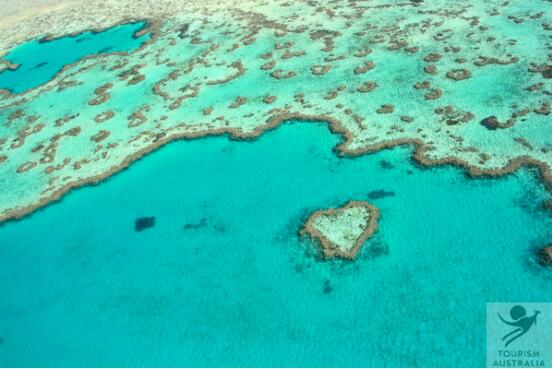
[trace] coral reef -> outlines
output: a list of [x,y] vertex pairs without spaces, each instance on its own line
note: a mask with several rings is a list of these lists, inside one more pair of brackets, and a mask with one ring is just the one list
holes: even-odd
[[466,168],[471,175],[502,175],[525,165],[536,166],[549,187],[552,161],[552,138],[549,121],[552,98],[552,17],[548,8],[542,13],[542,1],[519,3],[485,3],[473,1],[397,2],[378,0],[351,2],[344,0],[313,2],[209,0],[200,4],[170,0],[140,2],[91,0],[67,5],[13,21],[6,16],[0,20],[0,73],[12,73],[16,65],[10,58],[17,45],[29,40],[41,40],[37,47],[58,41],[61,36],[71,35],[76,42],[81,31],[99,31],[135,20],[147,20],[147,26],[133,33],[132,37],[152,36],[135,50],[91,55],[65,67],[51,80],[21,94],[0,90],[0,175],[4,180],[0,198],[0,221],[21,217],[58,198],[76,186],[97,182],[131,164],[134,160],[174,140],[227,134],[238,139],[252,139],[287,119],[324,120],[343,140],[336,150],[342,155],[357,155],[407,143],[415,146],[414,158],[424,165],[453,164]]
[[316,211],[309,217],[300,233],[306,235],[314,239],[320,244],[325,258],[329,258],[338,257],[348,259],[354,259],[365,241],[373,235],[377,228],[377,222],[379,218],[379,210],[375,207],[367,202],[361,201],[351,201],[342,207]]

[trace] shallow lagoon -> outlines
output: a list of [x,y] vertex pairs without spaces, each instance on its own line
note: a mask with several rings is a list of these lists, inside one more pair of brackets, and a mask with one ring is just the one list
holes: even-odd
[[127,52],[135,49],[150,38],[150,33],[134,38],[134,34],[146,26],[145,22],[124,23],[100,32],[85,32],[72,36],[61,37],[50,41],[31,40],[16,47],[9,53],[1,58],[20,66],[15,70],[6,70],[0,73],[0,89],[5,89],[13,93],[21,93],[47,82],[53,78],[62,68],[75,62],[87,56],[117,52]]
[[[469,180],[460,169],[449,167],[422,169],[410,162],[411,148],[398,148],[352,159],[337,157],[331,150],[340,141],[321,123],[289,123],[248,143],[220,137],[174,143],[146,157],[98,186],[78,189],[56,203],[19,222],[11,222],[0,227],[0,365],[5,366],[360,366],[482,366],[485,361],[485,306],[486,302],[552,301],[552,274],[535,263],[534,249],[551,241],[552,220],[539,206],[547,194],[529,170],[495,180]],[[378,233],[364,246],[356,262],[321,261],[314,245],[297,236],[297,231],[311,211],[340,205],[350,199],[370,201],[382,210]],[[136,218],[155,215],[156,227],[137,232],[133,229]]]

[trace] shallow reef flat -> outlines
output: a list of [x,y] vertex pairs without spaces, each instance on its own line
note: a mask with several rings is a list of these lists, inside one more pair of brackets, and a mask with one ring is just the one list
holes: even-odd
[[90,30],[98,31],[132,21],[147,20],[147,28],[132,37],[148,34],[149,39],[131,51],[91,55],[64,67],[51,81],[18,94],[4,88],[0,95],[0,221],[20,217],[53,200],[77,186],[98,181],[123,168],[145,154],[173,140],[227,134],[239,139],[251,139],[289,119],[324,120],[344,139],[337,149],[343,155],[356,155],[398,145],[413,144],[416,148],[414,158],[425,165],[454,164],[465,167],[473,175],[502,175],[526,164],[539,167],[544,181],[551,185],[552,139],[550,116],[552,89],[552,2],[548,0],[529,1],[431,1],[274,1],[206,2],[199,5],[186,2],[158,1],[154,2],[98,1],[68,3],[44,13],[25,18],[16,23],[5,18],[0,26],[0,73],[14,73],[18,67],[9,56],[34,39],[55,43],[60,37]]

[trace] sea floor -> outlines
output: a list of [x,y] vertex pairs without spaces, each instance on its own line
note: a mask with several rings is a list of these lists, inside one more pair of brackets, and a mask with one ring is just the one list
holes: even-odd
[[7,29],[0,24],[0,222],[27,215],[71,189],[106,177],[148,152],[176,138],[188,138],[224,134],[252,138],[288,119],[327,120],[346,140],[339,149],[349,153],[373,152],[403,142],[417,143],[419,159],[427,164],[454,162],[470,168],[473,173],[499,175],[510,173],[526,163],[538,168],[552,188],[552,137],[550,126],[552,99],[552,12],[549,0],[519,1],[434,0],[430,2],[384,0],[270,1],[235,0],[196,2],[173,0],[145,0],[137,5],[128,0],[91,0],[81,4],[70,2],[63,9],[51,10],[20,22]]
[[[485,305],[490,302],[552,302],[552,272],[537,264],[534,251],[552,239],[552,219],[540,206],[549,196],[532,171],[522,170],[498,179],[469,179],[462,170],[453,167],[421,168],[411,161],[412,147],[401,147],[355,158],[338,157],[332,150],[341,138],[330,134],[326,124],[290,122],[248,143],[216,137],[171,143],[96,186],[78,188],[57,202],[19,221],[13,221],[0,225],[0,366],[482,366],[485,362]],[[339,206],[351,199],[369,201],[381,210],[378,232],[363,247],[356,262],[323,261],[315,244],[297,234],[308,215],[318,209]],[[155,227],[135,232],[135,219],[154,215]]]

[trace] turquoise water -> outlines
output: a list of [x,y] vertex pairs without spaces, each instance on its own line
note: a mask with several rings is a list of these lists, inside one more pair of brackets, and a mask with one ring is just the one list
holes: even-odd
[[[411,149],[404,147],[351,159],[337,157],[331,150],[340,141],[321,123],[289,123],[248,143],[220,137],[172,143],[97,186],[82,188],[23,220],[0,225],[0,366],[480,366],[485,364],[485,306],[486,302],[552,301],[552,274],[535,263],[534,249],[551,241],[552,218],[537,209],[547,193],[528,170],[496,180],[468,180],[460,169],[449,167],[420,169],[409,160]],[[350,199],[367,200],[379,207],[382,215],[378,232],[363,248],[355,262],[322,261],[314,244],[296,235],[306,217],[314,210],[340,205]],[[156,216],[155,227],[135,233],[134,220],[147,216]]]
[[133,37],[134,33],[145,27],[145,22],[136,22],[119,25],[100,32],[86,32],[73,36],[64,37],[45,42],[34,40],[20,44],[2,58],[14,64],[21,64],[15,71],[7,70],[0,72],[0,89],[6,89],[13,93],[20,93],[38,86],[49,81],[65,66],[73,63],[86,56],[116,52],[127,52],[137,48],[150,37],[150,33],[137,38]]

